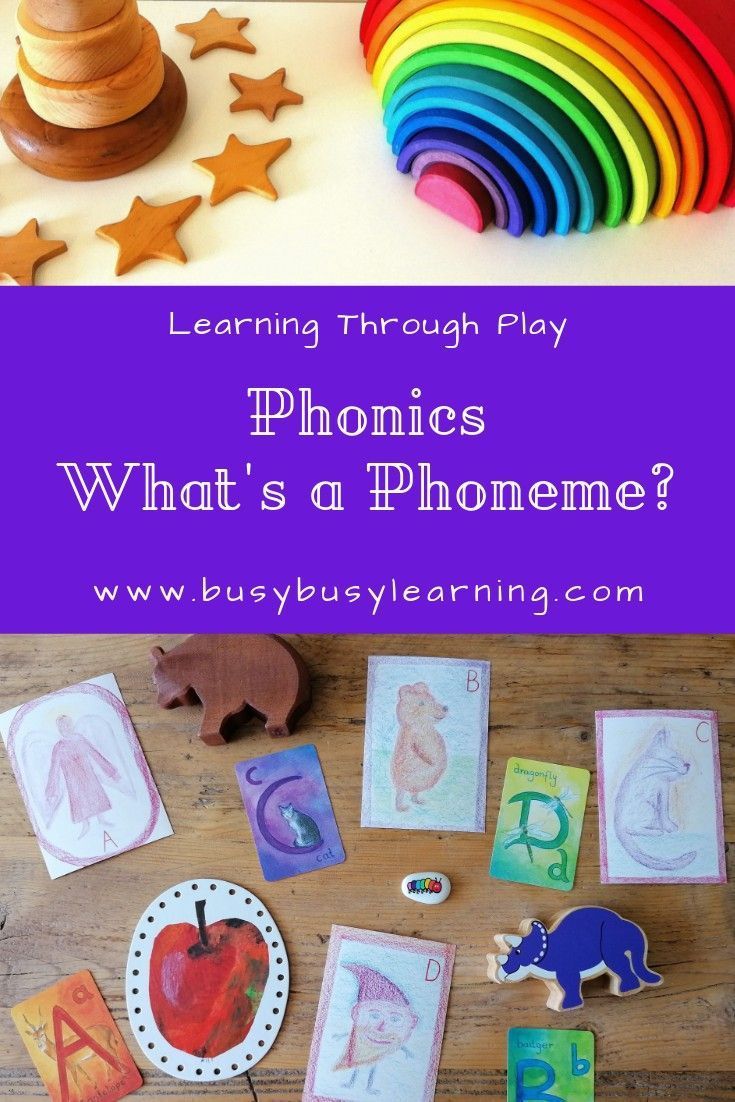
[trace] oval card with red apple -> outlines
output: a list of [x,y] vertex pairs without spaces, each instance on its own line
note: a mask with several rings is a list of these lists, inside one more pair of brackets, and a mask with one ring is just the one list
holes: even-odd
[[134,932],[127,965],[126,992],[130,1026],[144,1054],[163,1071],[187,1081],[217,1081],[245,1072],[269,1051],[281,1027],[289,990],[289,967],[284,941],[274,920],[260,900],[244,888],[222,880],[200,879],[179,883],[156,898],[144,912]]

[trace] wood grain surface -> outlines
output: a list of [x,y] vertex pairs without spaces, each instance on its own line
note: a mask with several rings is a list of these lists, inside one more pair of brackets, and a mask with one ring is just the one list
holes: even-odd
[[[726,835],[731,836],[735,814],[735,639],[729,637],[290,636],[311,669],[315,703],[288,744],[316,743],[348,855],[346,864],[273,884],[263,881],[233,772],[237,761],[281,748],[255,722],[225,746],[205,747],[196,736],[201,716],[196,709],[158,710],[147,661],[151,644],[171,648],[182,636],[0,637],[0,710],[110,669],[116,674],[175,830],[174,836],[51,882],[45,870],[5,755],[0,750],[0,1002],[5,1009],[73,971],[90,967],[146,1079],[140,1097],[183,1101],[208,1095],[271,1102],[299,1100],[332,922],[456,943],[457,956],[437,1092],[439,1102],[505,1099],[506,1030],[511,1026],[591,1028],[597,1036],[597,1098],[603,1102],[645,1102],[651,1100],[724,1102],[735,1097],[735,953],[732,886],[600,886],[593,713],[596,708],[711,708],[719,711]],[[252,888],[273,912],[288,942],[293,985],[284,1027],[273,1050],[249,1075],[212,1087],[182,1084],[149,1067],[130,1035],[122,992],[129,938],[143,908],[164,888],[192,876],[224,877]],[[367,655],[372,653],[486,658],[493,661],[487,834],[475,835],[359,829]],[[587,984],[584,1010],[561,1016],[545,1009],[543,985],[531,982],[503,989],[485,979],[485,958],[496,932],[515,929],[523,916],[548,917],[564,905],[607,904],[641,924],[649,936],[651,966],[664,974],[665,986],[623,1001],[605,995],[603,980]],[[593,773],[575,889],[569,894],[489,880],[487,869],[506,759],[513,754],[588,767]],[[6,1012],[0,1040],[0,1097],[37,1100],[46,1096]],[[442,907],[423,908],[401,897],[400,880],[417,868],[445,871],[454,883],[453,895]]]

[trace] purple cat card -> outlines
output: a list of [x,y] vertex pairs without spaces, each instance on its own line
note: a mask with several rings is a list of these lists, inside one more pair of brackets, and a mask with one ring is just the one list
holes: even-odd
[[345,860],[345,854],[315,745],[305,745],[241,762],[236,765],[237,778],[257,849],[264,878],[268,881],[275,881],[341,863]]
[[596,716],[601,877],[602,883],[725,883],[726,878],[717,716],[715,712],[690,710],[630,710],[598,712]]

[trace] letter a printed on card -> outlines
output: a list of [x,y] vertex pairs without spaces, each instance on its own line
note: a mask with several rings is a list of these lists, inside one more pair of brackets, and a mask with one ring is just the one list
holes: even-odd
[[53,1102],[115,1102],[142,1086],[142,1078],[108,1009],[90,973],[83,970],[19,1004],[11,1010],[13,1020]]

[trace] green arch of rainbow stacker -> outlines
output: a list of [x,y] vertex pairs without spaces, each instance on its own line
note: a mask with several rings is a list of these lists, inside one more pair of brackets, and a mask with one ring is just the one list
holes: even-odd
[[[560,112],[566,116],[579,135],[575,147],[579,156],[582,142],[590,149],[597,162],[604,183],[605,193],[601,214],[604,224],[610,227],[618,226],[630,208],[632,192],[632,182],[629,168],[621,146],[612,129],[597,108],[572,85],[547,67],[520,55],[496,47],[457,43],[420,49],[406,58],[392,73],[383,90],[382,104],[387,115],[395,101],[400,101],[409,89],[427,88],[443,83],[443,72],[448,65],[455,69],[457,86],[461,87],[463,80],[468,88],[476,88],[483,70],[492,78],[496,75],[525,86],[546,99]],[[525,97],[524,92],[517,99],[522,103]]]
[[[626,160],[631,183],[630,203],[626,215],[632,224],[641,224],[654,203],[659,181],[659,161],[651,136],[641,118],[615,84],[591,63],[566,47],[524,28],[495,23],[486,19],[453,19],[453,10],[437,6],[431,9],[435,23],[426,25],[408,20],[389,38],[378,56],[373,77],[382,99],[389,85],[394,85],[394,78],[411,57],[434,47],[479,48],[511,53],[534,63],[573,87],[586,102],[600,114],[614,134]],[[483,54],[486,59],[498,63],[496,54]],[[412,34],[412,26],[419,26]]]

